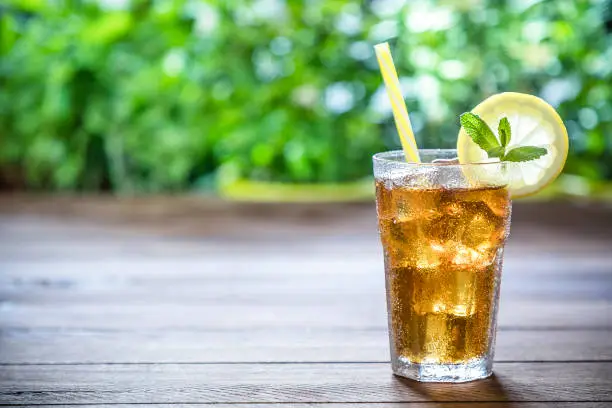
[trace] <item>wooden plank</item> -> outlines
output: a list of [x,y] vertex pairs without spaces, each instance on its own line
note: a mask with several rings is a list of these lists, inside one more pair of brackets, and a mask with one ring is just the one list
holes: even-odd
[[[0,329],[0,363],[64,363],[131,363],[266,362],[383,362],[389,359],[388,343],[386,330],[341,330],[332,327],[318,330],[304,329],[251,330],[247,331],[141,331],[136,325],[131,331],[111,331],[69,330],[58,328],[54,330],[12,329]],[[495,357],[498,362],[525,361],[612,361],[612,331],[507,330],[501,330],[497,336]]]
[[[368,242],[366,247],[378,249],[375,214],[373,205],[317,204],[290,205],[276,204],[238,204],[202,197],[154,197],[138,198],[54,196],[0,196],[0,259],[48,259],[89,257],[106,258],[113,255],[129,253],[146,256],[157,256],[170,253],[193,255],[220,250],[238,253],[245,242],[257,247],[266,246],[277,249],[281,246],[319,246],[315,241],[337,239],[336,244],[349,251],[355,240]],[[515,251],[520,255],[549,253],[582,255],[607,253],[612,241],[612,210],[609,206],[592,203],[530,203],[518,202],[514,205],[512,234],[508,247],[509,254]],[[194,245],[193,239],[200,240],[199,244]]]
[[130,199],[111,197],[60,197],[48,196],[41,200],[14,200],[11,207],[7,202],[7,198],[0,195],[0,213],[19,219],[25,224],[32,220],[34,225],[41,220],[59,220],[63,221],[86,220],[87,224],[100,226],[117,231],[137,230],[141,232],[156,231],[166,236],[182,235],[187,236],[241,237],[255,234],[260,237],[279,235],[292,236],[298,229],[301,235],[319,235],[322,229],[339,230],[349,233],[365,229],[376,230],[376,213],[371,202],[365,205],[359,204],[333,203],[293,205],[282,204],[233,203],[215,199],[204,199],[197,197],[176,196],[172,197],[146,197],[138,199]]
[[[303,204],[243,203],[229,202],[212,197],[192,196],[170,196],[120,197],[93,195],[78,196],[70,195],[13,195],[1,194],[0,199],[0,215],[27,217],[34,216],[66,220],[75,219],[98,221],[102,225],[130,225],[130,227],[155,226],[171,227],[178,224],[187,232],[223,234],[242,235],[253,226],[261,227],[263,218],[269,231],[293,231],[297,228],[304,230],[328,228],[354,231],[375,226],[375,211],[373,202],[352,204],[342,203],[309,203]],[[612,210],[610,204],[585,201],[528,202],[518,200],[513,203],[513,224],[534,224],[559,231],[571,230],[577,233],[597,234],[612,239],[612,232],[606,227],[612,225]],[[208,223],[192,222],[204,217],[210,218]]]
[[[612,403],[606,402],[525,402],[518,403],[513,402],[481,402],[477,404],[478,408],[588,408],[604,408],[612,406]],[[407,402],[403,403],[368,403],[367,408],[432,408],[441,407],[440,402]],[[154,404],[148,403],[145,405],[160,408],[180,408],[210,406],[217,408],[235,408],[236,404],[200,403],[185,404],[181,403],[175,404]],[[66,407],[75,408],[96,406],[97,407],[117,407],[117,404],[89,404],[83,405],[79,404],[61,405],[36,404],[37,407],[43,407],[48,406],[57,407]],[[326,403],[322,406],[326,408],[362,408],[364,403]],[[323,404],[299,403],[283,403],[281,407],[288,408],[311,408],[320,406]],[[474,402],[458,402],[456,403],[443,403],[443,408],[474,408]],[[269,408],[270,404],[250,404],[245,404],[250,408]],[[122,404],[121,407],[130,408],[141,408],[143,404]],[[16,407],[24,405],[5,405],[11,407]]]
[[[0,259],[0,279],[7,284],[11,284],[11,280],[34,278],[41,276],[51,279],[55,277],[78,280],[86,280],[93,276],[121,276],[136,277],[140,280],[175,279],[177,283],[186,280],[203,279],[226,276],[245,277],[249,274],[257,273],[272,277],[301,275],[305,277],[316,275],[338,274],[345,275],[371,275],[377,279],[383,276],[383,255],[378,249],[369,251],[361,247],[354,253],[341,246],[328,243],[326,246],[337,249],[332,253],[322,253],[313,248],[308,247],[299,252],[289,249],[289,253],[282,252],[286,247],[277,248],[264,253],[262,257],[254,259],[251,253],[237,253],[232,256],[224,253],[193,256],[183,258],[177,257],[172,253],[152,259],[127,254],[123,256],[118,255],[112,260],[101,260],[65,259],[52,261],[42,260],[18,260]],[[527,276],[534,278],[550,278],[554,275],[590,278],[593,275],[612,276],[612,254],[608,253],[597,256],[563,256],[553,257],[547,254],[532,256],[507,255],[504,259],[504,277],[520,275],[521,279]],[[82,273],[86,267],[87,273]]]
[[[129,255],[133,258],[162,258],[174,255],[193,257],[223,253],[239,254],[244,253],[277,253],[281,252],[307,254],[311,251],[315,253],[345,253],[349,254],[380,253],[380,244],[375,228],[350,233],[340,230],[321,229],[318,234],[306,235],[297,230],[292,233],[260,235],[256,231],[237,237],[194,236],[168,235],[163,228],[143,231],[126,226],[98,228],[83,226],[74,227],[74,236],[47,229],[39,226],[26,233],[6,231],[5,235],[0,234],[0,260],[55,260],[76,259],[107,260],[117,256]],[[507,246],[507,256],[512,257],[552,255],[582,257],[610,255],[609,250],[612,240],[595,235],[580,235],[569,231],[561,232],[535,226],[515,226]],[[0,232],[7,227],[0,221]],[[68,225],[74,220],[65,220]]]
[[[294,255],[271,255],[254,262],[251,256],[239,255],[233,258],[220,255],[186,260],[167,258],[156,260],[128,258],[106,262],[67,261],[59,262],[24,262],[0,261],[0,298],[10,302],[29,303],[114,303],[129,302],[158,303],[178,301],[191,303],[198,302],[205,303],[229,297],[259,300],[256,298],[313,296],[322,297],[381,296],[384,292],[382,264],[378,256],[313,255],[309,257]],[[523,259],[507,260],[502,280],[502,298],[510,300],[521,298],[535,300],[563,299],[568,300],[612,300],[612,257],[581,259],[569,258],[527,257]]]
[[[302,255],[315,254],[343,254],[347,257],[367,253],[378,255],[380,251],[380,244],[374,232],[370,237],[361,237],[336,235],[318,238],[296,240],[290,237],[269,239],[252,236],[230,242],[218,239],[161,238],[152,234],[137,238],[131,237],[105,239],[95,235],[80,239],[76,238],[67,240],[56,239],[41,239],[15,238],[8,242],[0,240],[0,259],[7,261],[37,261],[41,262],[75,260],[101,262],[119,259],[138,260],[167,259],[172,256],[183,259],[188,258],[198,259],[204,255],[226,254],[232,256],[239,254],[257,256],[282,253]],[[578,259],[597,258],[610,258],[611,241],[594,238],[586,238],[574,237],[561,240],[559,238],[551,239],[551,231],[540,232],[542,243],[537,243],[514,236],[506,249],[506,260],[520,259],[525,256],[538,257],[547,256]]]
[[166,403],[280,403],[357,402],[361,403],[442,401],[457,402],[481,401],[486,402],[555,402],[612,401],[612,363],[500,363],[495,366],[495,377],[482,381],[454,385],[434,384],[423,384],[397,378],[391,375],[388,364],[279,364],[119,365],[40,366],[4,365],[0,374],[0,402],[7,404]]
[[[315,256],[308,258],[285,255],[260,258],[255,264],[250,256],[231,260],[226,257],[200,258],[196,260],[141,260],[105,262],[0,262],[0,325],[13,328],[23,327],[25,321],[30,328],[53,328],[99,330],[120,330],[137,326],[142,329],[215,330],[278,328],[312,328],[341,327],[347,329],[384,328],[386,311],[382,268],[378,260],[374,261],[368,256],[346,257],[342,255]],[[499,321],[501,328],[608,328],[612,326],[611,275],[609,259],[598,258],[587,260],[526,258],[506,265],[502,285],[502,300]]]
[[[214,330],[221,331],[234,330],[305,329],[316,330],[334,327],[348,331],[361,329],[380,330],[386,328],[386,310],[383,294],[376,298],[366,297],[302,296],[292,299],[288,297],[273,299],[228,299],[226,303],[215,299],[207,303],[163,303],[157,304],[133,303],[96,303],[76,302],[64,304],[25,304],[5,302],[0,310],[0,327],[13,328],[47,329],[52,328],[96,330],[129,330],[136,327],[142,330]],[[608,329],[612,327],[612,303],[599,301],[535,301],[521,300],[515,301],[502,299],[498,322],[501,329]]]
[[[0,325],[7,328],[83,330],[90,331],[127,330],[134,327],[144,330],[264,330],[288,327],[294,329],[324,329],[336,327],[346,330],[382,330],[386,327],[384,289],[380,261],[368,255],[347,257],[341,254],[305,257],[286,254],[258,258],[255,264],[251,256],[238,256],[234,259],[222,256],[182,260],[146,260],[138,259],[98,262],[65,261],[60,263],[0,261]],[[502,286],[502,301],[499,321],[500,329],[596,329],[612,327],[612,283],[609,258],[582,259],[526,257],[506,264]]]
[[[379,291],[384,279],[381,252],[352,254],[341,250],[336,253],[286,253],[277,250],[273,253],[265,253],[260,255],[239,253],[232,256],[221,254],[183,258],[172,255],[161,258],[151,259],[144,257],[118,256],[111,260],[81,260],[67,259],[50,262],[36,260],[22,261],[0,260],[0,289],[3,295],[17,294],[27,291],[37,291],[37,296],[62,292],[60,298],[66,298],[68,288],[76,295],[95,289],[99,295],[104,295],[107,288],[109,294],[119,295],[122,291],[141,290],[147,292],[171,285],[177,291],[164,291],[168,296],[179,291],[181,297],[186,295],[185,291],[199,292],[206,291],[209,285],[215,285],[215,289],[231,288],[228,283],[248,283],[241,289],[254,292],[269,290],[273,284],[279,289],[289,290],[296,285],[308,285],[308,289],[334,288],[339,292],[361,291],[372,287],[372,293]],[[609,292],[612,288],[612,253],[607,255],[578,257],[570,256],[506,256],[503,272],[503,289],[507,293],[526,294],[538,297],[548,294],[558,294],[563,298],[574,295],[582,295],[589,299]],[[255,281],[262,283],[257,285],[251,285]]]

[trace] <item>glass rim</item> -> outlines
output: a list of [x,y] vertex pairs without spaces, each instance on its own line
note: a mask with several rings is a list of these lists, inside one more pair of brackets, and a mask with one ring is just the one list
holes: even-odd
[[[469,167],[498,165],[509,163],[505,161],[500,161],[480,163],[455,163],[451,164],[433,163],[422,163],[408,162],[396,159],[400,157],[405,157],[404,150],[392,150],[375,153],[372,157],[373,161],[380,164],[385,163],[392,164],[395,166],[406,168],[425,167],[436,167],[440,166],[449,167]],[[457,152],[457,149],[418,149],[419,153],[427,154],[431,155]]]

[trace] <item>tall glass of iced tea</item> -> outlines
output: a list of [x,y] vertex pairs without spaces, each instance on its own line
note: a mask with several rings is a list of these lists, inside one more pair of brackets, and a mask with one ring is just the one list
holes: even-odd
[[504,243],[509,233],[511,202],[504,178],[506,163],[459,164],[451,159],[457,156],[455,150],[419,150],[422,163],[407,163],[402,150],[376,154],[373,159],[380,235],[384,252],[389,331],[392,369],[395,374],[422,381],[463,382],[491,376]]

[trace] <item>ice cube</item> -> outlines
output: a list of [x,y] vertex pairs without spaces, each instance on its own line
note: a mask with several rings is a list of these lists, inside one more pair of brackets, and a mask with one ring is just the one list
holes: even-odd
[[416,264],[417,268],[423,269],[428,268],[435,268],[439,266],[442,262],[444,257],[445,251],[444,246],[436,242],[425,242],[419,249],[416,253]]
[[482,201],[473,201],[471,202],[463,202],[462,206],[464,210],[465,227],[459,240],[463,244],[468,246],[474,248],[483,243],[492,242],[497,242],[499,239],[499,232],[503,230],[503,219],[495,215],[488,205]]
[[477,251],[471,248],[464,245],[458,244],[456,248],[454,257],[452,259],[452,263],[459,266],[474,265],[479,264],[479,261],[481,261],[481,254]]
[[436,185],[436,179],[438,171],[435,167],[425,166],[417,167],[411,168],[408,172],[404,170],[403,175],[394,178],[393,181],[396,187],[417,188],[421,189],[428,188],[434,188]]
[[463,316],[461,317],[471,316],[475,311],[476,294],[479,289],[478,284],[479,271],[473,271],[471,263],[468,263],[469,267],[465,267],[457,268],[454,272],[454,291],[452,294],[452,309],[451,313],[455,316]]
[[428,222],[425,228],[427,236],[431,239],[438,242],[459,241],[463,234],[469,220],[466,219],[460,206],[442,206],[435,216]]
[[449,338],[449,333],[448,316],[444,313],[431,313],[426,315],[425,320],[425,329],[423,345],[423,350],[432,361],[438,361],[449,352],[449,348],[452,347],[452,343]]
[[465,188],[469,186],[469,183],[464,174],[462,169],[458,166],[447,167],[442,165],[438,171],[436,181],[437,185],[441,186],[447,189],[454,189]]
[[511,204],[507,195],[508,194],[505,190],[501,190],[492,195],[485,201],[488,206],[493,214],[498,217],[505,218],[509,216],[511,211]]
[[453,311],[453,315],[458,316],[465,317],[473,314],[474,313],[470,310],[473,308],[469,308],[468,305],[462,304],[457,304],[456,306],[455,304]]
[[495,261],[496,251],[492,246],[479,246],[476,248],[472,248],[461,244],[457,244],[451,262],[455,265],[459,267],[467,268],[471,270],[484,268],[490,266]]
[[396,204],[396,216],[399,221],[418,221],[422,223],[430,219],[438,213],[438,199],[436,195],[425,191],[411,191],[401,190],[397,189],[394,193],[393,197]]
[[401,186],[403,179],[409,176],[410,172],[405,169],[397,168],[392,168],[384,175],[383,179],[386,189],[390,190],[397,186]]
[[387,254],[387,259],[391,267],[399,267],[414,266],[422,239],[416,223],[411,221],[400,222],[396,217],[391,222],[387,223],[385,231],[381,235],[385,243]]

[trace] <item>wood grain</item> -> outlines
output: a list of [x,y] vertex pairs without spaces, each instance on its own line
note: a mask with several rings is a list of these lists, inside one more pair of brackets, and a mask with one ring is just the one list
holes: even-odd
[[[222,251],[235,253],[259,251],[263,249],[278,250],[280,245],[285,250],[311,248],[351,253],[378,248],[374,205],[316,204],[290,205],[229,203],[207,197],[148,197],[134,198],[102,196],[64,196],[0,195],[0,259],[110,259],[114,256],[127,253],[149,257],[172,254],[185,256]],[[543,203],[516,202],[513,211],[512,233],[508,248],[510,254],[522,255],[560,254],[580,256],[606,254],[612,241],[612,212],[607,204],[571,202]],[[354,242],[368,241],[356,250],[351,249]]]
[[[264,257],[237,256],[232,259],[220,255],[195,259],[173,259],[152,260],[126,257],[107,262],[64,261],[60,262],[0,261],[0,294],[3,304],[0,314],[0,324],[7,328],[51,329],[100,331],[127,330],[137,326],[142,330],[274,330],[283,328],[323,330],[332,327],[352,331],[361,329],[382,330],[386,327],[386,311],[382,268],[377,255],[345,256],[340,254],[298,255],[277,254]],[[603,257],[590,259],[546,258],[507,259],[503,277],[499,329],[600,329],[612,327],[612,283],[610,267],[612,259]]]
[[368,364],[273,364],[135,365],[3,366],[0,375],[0,402],[5,403],[58,403],[195,403],[199,402],[236,403],[349,402],[372,403],[379,402],[444,401],[458,402],[479,401],[544,401],[612,401],[609,380],[612,376],[612,363],[500,363],[495,366],[495,377],[484,381],[460,384],[421,384],[391,376],[388,364]]
[[[61,328],[65,330],[83,329],[90,330],[129,330],[135,327],[144,330],[179,330],[233,331],[240,329],[246,331],[287,329],[305,329],[318,330],[334,327],[348,331],[363,329],[370,330],[384,330],[386,312],[382,293],[377,299],[356,296],[332,297],[315,302],[305,296],[293,299],[265,299],[259,302],[251,300],[202,303],[174,303],[150,304],[136,303],[128,306],[120,303],[97,303],[75,302],[71,304],[24,304],[4,302],[0,319],[0,326],[7,328],[27,327],[33,329]],[[609,329],[611,325],[612,303],[601,301],[549,301],[545,302],[502,300],[499,316],[500,330],[513,329]]]
[[247,205],[197,197],[145,198],[0,196],[0,405],[153,404],[159,406],[213,405],[225,408],[239,403],[258,408],[274,404],[299,408],[324,405],[329,408],[374,407],[601,407],[612,405],[612,213],[606,205],[516,203],[514,208],[512,234],[505,257],[494,379],[460,385],[420,384],[392,377],[389,370],[382,260],[373,205]]
[[[236,331],[143,331],[138,328],[126,331],[113,331],[69,330],[58,328],[52,330],[16,329],[3,329],[0,333],[0,363],[148,363],[152,362],[169,363],[226,362],[385,362],[389,360],[387,330],[343,330],[334,327],[320,330],[306,329],[291,329]],[[495,355],[496,361],[612,361],[612,331],[503,330],[498,332]]]
[[[522,402],[519,404],[515,402],[480,402],[476,405],[472,402],[443,403],[442,402],[431,402],[375,403],[367,403],[367,408],[436,408],[440,407],[447,408],[515,408],[517,407],[524,408],[604,408],[612,406],[611,402]],[[281,407],[288,408],[311,408],[315,407],[336,408],[362,408],[364,403],[326,403],[322,404],[302,403],[282,403]],[[213,406],[216,408],[233,408],[237,406],[236,404],[205,403],[189,403],[165,404],[147,403],[146,405],[158,408],[181,408],[192,407]],[[51,405],[47,404],[37,404],[36,407],[43,407],[47,406],[56,407],[68,407],[72,408],[96,406],[97,407],[117,407],[117,404],[99,404],[95,403],[86,405],[78,404],[72,404],[68,405],[58,404]],[[248,404],[244,404],[249,408],[269,408],[271,404]],[[142,407],[142,404],[121,404],[121,407],[131,408]],[[8,406],[24,406],[22,405],[5,405]]]
[[[212,197],[200,196],[162,196],[122,197],[87,195],[46,195],[2,194],[0,198],[0,213],[13,218],[80,222],[132,230],[157,231],[164,235],[231,236],[242,236],[255,232],[259,237],[278,236],[287,233],[294,236],[296,231],[318,235],[328,231],[360,233],[376,225],[375,212],[373,201],[366,203],[314,203],[300,204],[244,203],[229,202]],[[608,227],[612,224],[612,213],[609,203],[584,201],[530,202],[520,200],[513,203],[513,225],[533,225],[543,232],[572,232],[574,236],[597,236],[601,239],[611,239],[612,233]]]
[[[222,297],[232,293],[267,296],[272,290],[279,296],[284,294],[291,295],[313,291],[325,294],[329,291],[349,294],[378,293],[385,286],[381,251],[362,251],[358,254],[347,253],[336,247],[341,253],[319,253],[313,251],[285,253],[278,250],[272,253],[247,254],[239,253],[230,256],[223,254],[183,258],[170,255],[153,259],[128,255],[117,255],[111,260],[98,261],[94,260],[28,261],[0,260],[0,296],[18,299],[33,295],[33,301],[41,303],[45,300],[71,302],[86,298],[92,301],[118,301],[137,297],[146,302],[152,296],[160,297],[161,301],[178,297],[190,302],[217,294]],[[505,259],[502,286],[504,296],[541,299],[558,298],[565,299],[612,300],[612,254],[579,257],[542,255],[517,257],[508,254]]]

